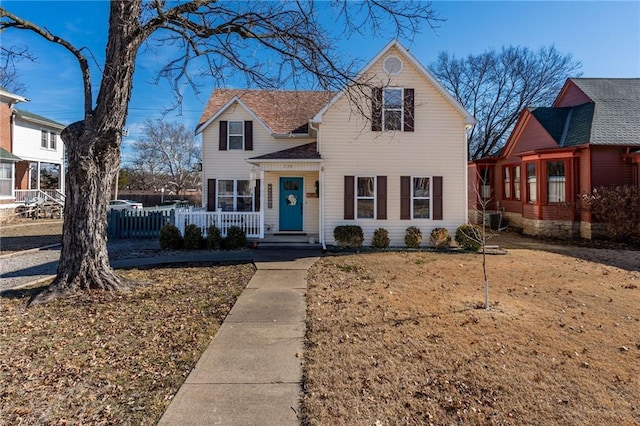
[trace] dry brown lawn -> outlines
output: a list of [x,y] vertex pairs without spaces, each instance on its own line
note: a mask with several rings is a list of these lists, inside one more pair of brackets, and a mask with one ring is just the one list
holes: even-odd
[[0,425],[81,424],[108,424],[155,425],[208,344],[254,272],[254,265],[216,266],[188,266],[122,271],[122,275],[133,280],[150,282],[133,290],[114,293],[92,292],[24,309],[32,290],[5,292],[0,299]]
[[563,247],[564,254],[515,248],[506,255],[488,257],[491,310],[481,309],[484,294],[480,255],[421,252],[357,254],[325,257],[311,268],[309,276],[307,344],[302,412],[304,425],[473,425],[477,424],[514,425],[640,425],[640,252]]

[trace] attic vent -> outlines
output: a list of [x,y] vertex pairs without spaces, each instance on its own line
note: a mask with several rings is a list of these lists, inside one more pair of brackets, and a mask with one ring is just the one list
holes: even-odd
[[395,75],[399,74],[402,70],[402,61],[398,57],[394,56],[389,56],[384,60],[383,67],[388,74]]

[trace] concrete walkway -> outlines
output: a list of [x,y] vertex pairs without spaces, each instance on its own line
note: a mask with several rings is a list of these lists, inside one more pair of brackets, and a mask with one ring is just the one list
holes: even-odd
[[214,338],[180,389],[160,421],[158,425],[255,425],[270,426],[299,425],[297,416],[301,391],[303,342],[305,331],[306,304],[305,299],[307,270],[320,257],[320,252],[315,250],[257,250],[253,256],[257,271],[237,301]]

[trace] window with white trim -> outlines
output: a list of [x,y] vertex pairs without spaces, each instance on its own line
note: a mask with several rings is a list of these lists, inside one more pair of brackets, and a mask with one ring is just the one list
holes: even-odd
[[412,177],[412,191],[411,195],[412,199],[412,218],[417,219],[427,219],[431,218],[431,177]]
[[216,209],[220,209],[223,211],[247,212],[254,211],[254,198],[251,189],[249,180],[234,180],[236,179],[224,180],[220,179],[217,183],[216,202]]
[[228,150],[244,150],[244,121],[228,121]]
[[56,133],[50,132],[49,135],[49,148],[53,150],[56,150],[57,148],[57,139],[58,135]]
[[12,196],[13,178],[13,163],[4,162],[0,162],[0,196],[7,197]]
[[402,130],[403,116],[403,88],[385,88],[383,91],[383,125],[385,131],[398,131]]
[[356,205],[357,219],[371,219],[375,218],[375,203],[376,195],[375,190],[376,186],[375,177],[357,177],[355,181],[356,187]]
[[47,130],[41,130],[41,148],[47,149],[48,147],[48,134]]

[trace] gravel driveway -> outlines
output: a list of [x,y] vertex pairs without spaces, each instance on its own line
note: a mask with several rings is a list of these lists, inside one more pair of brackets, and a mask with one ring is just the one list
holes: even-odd
[[[6,290],[55,275],[60,254],[60,247],[59,245],[45,249],[14,252],[0,256],[0,291]],[[143,258],[154,256],[161,252],[158,241],[154,239],[127,239],[108,242],[109,257],[111,261],[126,259]]]

